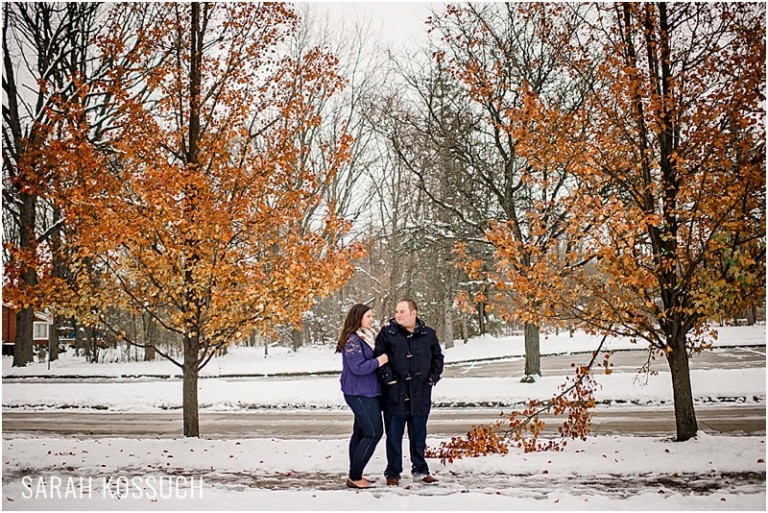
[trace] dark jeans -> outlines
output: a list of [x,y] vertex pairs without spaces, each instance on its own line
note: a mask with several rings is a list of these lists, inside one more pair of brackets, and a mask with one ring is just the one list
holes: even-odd
[[411,470],[412,476],[429,475],[429,470],[425,457],[428,415],[392,415],[385,413],[384,415],[387,438],[386,443],[387,465],[385,472],[385,477],[395,477],[399,479],[402,471],[402,445],[404,430],[407,424],[410,450]]
[[353,431],[349,444],[349,457],[350,461],[349,478],[354,481],[361,480],[365,467],[371,458],[376,446],[383,435],[382,414],[380,397],[373,397],[344,395],[345,400],[354,413]]

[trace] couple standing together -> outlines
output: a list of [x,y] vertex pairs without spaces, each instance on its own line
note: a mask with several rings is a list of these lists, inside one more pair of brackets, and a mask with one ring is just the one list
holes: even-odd
[[432,387],[439,381],[443,370],[443,356],[435,331],[418,318],[416,303],[408,298],[397,303],[394,319],[389,320],[375,337],[373,330],[373,313],[370,307],[360,304],[353,306],[347,316],[335,351],[342,353],[343,363],[341,378],[341,388],[347,403],[354,414],[353,430],[349,445],[350,468],[347,486],[353,488],[369,488],[373,480],[363,477],[363,472],[386,428],[386,446],[387,466],[384,472],[388,486],[399,486],[402,469],[402,442],[406,425],[408,430],[412,478],[430,484],[437,481],[430,473],[425,458],[428,415],[430,411]]

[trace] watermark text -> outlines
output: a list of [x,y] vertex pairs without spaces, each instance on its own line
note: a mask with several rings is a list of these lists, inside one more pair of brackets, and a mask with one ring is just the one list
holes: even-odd
[[198,499],[203,497],[204,482],[202,477],[170,476],[109,476],[105,477],[75,476],[62,477],[54,475],[37,477],[25,476],[21,479],[23,499],[78,499],[103,498],[167,499]]

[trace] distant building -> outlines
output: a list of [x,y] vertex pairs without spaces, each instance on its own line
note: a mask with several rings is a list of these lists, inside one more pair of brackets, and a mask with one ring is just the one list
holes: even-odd
[[[13,355],[16,338],[16,311],[11,304],[2,303],[2,355]],[[52,318],[41,312],[35,312],[35,319],[33,325],[33,346],[47,346],[49,339],[49,333],[53,322]]]

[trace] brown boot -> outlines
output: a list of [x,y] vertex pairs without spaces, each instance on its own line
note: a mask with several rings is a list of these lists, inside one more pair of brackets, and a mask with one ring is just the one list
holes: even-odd
[[433,484],[438,482],[439,481],[438,479],[431,475],[427,475],[422,478],[421,479],[422,482],[429,484]]
[[387,485],[390,486],[399,486],[399,479],[395,477],[387,477]]

